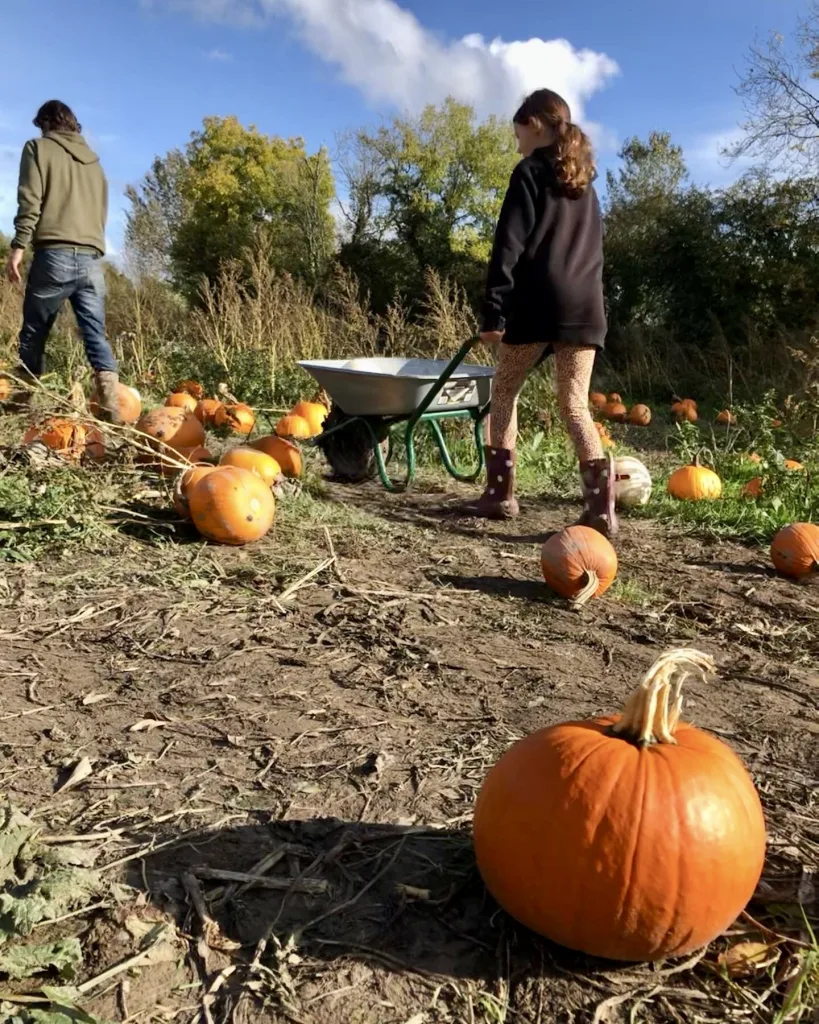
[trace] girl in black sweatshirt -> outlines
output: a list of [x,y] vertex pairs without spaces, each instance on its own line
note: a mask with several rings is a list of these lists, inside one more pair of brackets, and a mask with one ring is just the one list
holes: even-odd
[[613,490],[614,478],[611,458],[606,458],[588,408],[588,395],[595,354],[603,346],[606,332],[602,282],[602,222],[598,200],[592,183],[596,173],[591,145],[583,131],[572,122],[569,107],[558,94],[544,88],[528,97],[513,118],[521,160],[513,172],[498,222],[489,269],[481,332],[482,340],[498,345],[498,360],[492,395],[486,489],[473,508],[475,514],[490,518],[512,518],[519,510],[514,495],[517,397],[528,373],[545,354],[553,354],[560,411],[579,457],[585,505],[580,521],[611,537],[617,530]]

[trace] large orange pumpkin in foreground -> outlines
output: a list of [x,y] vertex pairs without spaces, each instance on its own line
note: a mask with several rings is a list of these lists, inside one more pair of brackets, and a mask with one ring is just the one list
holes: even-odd
[[328,414],[327,408],[322,404],[318,402],[299,401],[292,409],[290,415],[300,416],[307,421],[313,435],[318,435],[322,430],[323,424]]
[[223,405],[215,411],[213,419],[214,426],[239,435],[249,435],[252,431],[255,424],[255,414],[251,408],[242,402],[234,405]]
[[574,605],[581,606],[593,597],[602,595],[611,585],[617,573],[618,564],[616,552],[610,542],[598,532],[587,526],[578,525],[569,527],[555,534],[544,543],[541,550],[541,567],[545,582],[560,595],[571,600]]
[[209,540],[230,545],[241,545],[258,540],[266,534],[273,523],[275,512],[275,500],[270,490],[258,476],[246,469],[229,466],[223,466],[199,480],[188,492],[188,502],[191,518],[198,531]]
[[713,672],[713,659],[694,650],[676,650],[661,656],[629,699],[621,716],[558,724],[531,734],[508,750],[488,774],[476,802],[473,827],[478,866],[488,888],[499,904],[524,925],[567,947],[611,960],[644,961],[682,955],[712,942],[739,916],[755,891],[765,859],[765,825],[759,798],[747,770],[729,747],[715,737],[679,720],[681,677],[686,671]]
[[[141,396],[136,389],[119,381],[118,386],[118,411],[123,424],[132,425],[137,422],[141,414],[142,405]],[[95,388],[91,395],[89,403],[89,411],[96,417],[100,416],[99,396]]]
[[276,459],[253,447],[240,446],[227,450],[220,459],[220,465],[244,468],[256,474],[270,488],[281,474],[281,468]]
[[189,490],[205,476],[217,470],[218,466],[202,464],[180,472],[173,488],[173,502],[175,510],[182,518],[190,518],[188,499]]
[[819,571],[819,525],[812,523],[794,523],[779,530],[775,536],[771,546],[771,556],[773,563],[779,572],[792,578],[802,578]]
[[707,500],[720,498],[722,491],[722,483],[719,476],[712,470],[701,465],[697,456],[692,464],[678,469],[670,476],[667,486],[668,494],[680,500]]
[[302,460],[301,453],[298,447],[285,439],[274,435],[260,437],[252,443],[252,447],[272,457],[279,463],[282,472],[286,477],[297,478],[302,475]]
[[163,406],[152,410],[141,417],[136,425],[137,430],[147,435],[149,445],[160,451],[163,444],[177,450],[181,448],[199,446],[203,444],[205,436],[203,426],[194,415],[184,409]]

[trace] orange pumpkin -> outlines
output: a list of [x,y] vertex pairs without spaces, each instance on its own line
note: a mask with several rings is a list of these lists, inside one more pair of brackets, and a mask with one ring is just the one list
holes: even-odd
[[594,424],[604,448],[612,447],[614,446],[614,442],[608,432],[604,424],[596,422]]
[[266,534],[273,523],[275,512],[275,500],[270,490],[258,476],[246,469],[230,466],[223,466],[199,480],[188,492],[188,501],[191,519],[201,534],[211,541],[232,545],[241,545],[258,540]]
[[276,480],[281,474],[281,467],[275,458],[253,447],[238,446],[227,451],[220,458],[220,465],[240,467],[248,470],[260,477],[267,486],[271,487]]
[[189,412],[193,413],[197,406],[197,400],[191,395],[185,392],[174,392],[165,401],[165,407],[180,408]]
[[165,444],[175,450],[202,445],[205,438],[204,429],[198,419],[185,409],[164,406],[152,410],[142,416],[136,424],[136,429],[146,435],[150,446],[156,450],[161,450]]
[[295,416],[300,416],[306,420],[311,430],[313,436],[321,433],[324,422],[329,412],[323,404],[315,402],[298,401],[289,414]]
[[608,401],[603,409],[603,414],[609,419],[616,422],[624,422],[627,416],[627,407],[621,403]]
[[186,379],[179,382],[173,389],[174,393],[184,393],[189,395],[198,401],[204,397],[204,387],[199,383],[190,379]]
[[784,463],[785,468],[790,471],[799,471],[804,470],[804,465],[798,461],[790,459],[786,459]]
[[722,491],[722,483],[719,477],[713,470],[701,465],[696,456],[692,464],[678,469],[670,476],[667,486],[668,494],[680,500],[707,500],[720,498]]
[[51,417],[39,424],[29,427],[23,438],[25,444],[38,441],[65,458],[76,460],[85,456],[92,459],[101,459],[105,453],[104,439],[101,433],[95,428],[74,419]]
[[285,477],[299,478],[302,473],[302,457],[298,447],[285,439],[274,435],[260,437],[252,443],[252,447],[270,456],[278,462]]
[[629,411],[629,422],[634,425],[645,426],[649,425],[651,421],[651,410],[647,405],[641,404],[637,404]]
[[211,398],[204,398],[197,403],[194,413],[199,420],[205,427],[214,425],[216,415],[223,404],[220,400]]
[[782,420],[778,418],[771,419],[771,428],[776,429],[781,428],[783,424]]
[[794,523],[779,530],[772,543],[770,553],[774,565],[779,572],[791,578],[803,578],[819,570],[819,526],[813,523]]
[[591,393],[589,396],[589,401],[592,406],[597,409],[602,410],[607,403],[607,398],[605,394],[601,393]]
[[5,400],[12,394],[12,388],[10,380],[4,376],[0,376],[0,402]]
[[727,426],[736,424],[736,419],[733,413],[728,408],[718,413],[716,420],[716,424]]
[[173,502],[175,510],[183,518],[190,519],[190,513],[188,499],[188,493],[193,486],[206,475],[217,470],[217,466],[201,464],[183,471],[178,474],[173,491]]
[[[118,387],[118,405],[119,415],[123,424],[132,425],[136,423],[141,415],[142,403],[140,393],[134,388],[119,382]],[[89,401],[89,412],[99,419],[101,411],[99,403],[99,395],[94,388]]]
[[761,457],[756,453],[752,453],[744,457],[749,461],[755,464],[760,464],[762,461]]
[[697,422],[698,418],[698,413],[695,405],[686,400],[681,403],[677,403],[676,408],[672,406],[675,418],[678,422]]
[[742,488],[741,495],[744,497],[752,499],[758,499],[762,496],[763,490],[763,481],[761,477],[754,477]]
[[555,534],[544,543],[541,550],[541,567],[545,582],[556,592],[578,606],[585,604],[593,597],[600,596],[610,587],[617,573],[618,564],[616,552],[610,542],[598,532],[586,526],[579,525],[569,527]]
[[242,402],[234,405],[223,405],[215,412],[213,422],[216,427],[238,435],[249,435],[252,431],[255,424],[255,414],[251,408]]
[[609,394],[607,399],[608,403],[612,403],[621,404],[623,399],[619,393],[614,392]]
[[765,822],[759,798],[747,770],[733,751],[718,738],[680,720],[680,686],[687,672],[714,672],[713,659],[695,650],[674,650],[659,657],[627,702],[622,714],[590,720],[565,722],[537,731],[512,746],[490,770],[479,793],[472,824],[478,866],[487,888],[506,911],[529,928],[562,945],[593,956],[622,961],[648,961],[683,955],[708,944],[730,926],[752,898],[765,861]]
[[280,419],[277,423],[275,429],[276,434],[280,437],[306,439],[312,437],[313,433],[309,424],[303,417],[297,415],[289,414]]

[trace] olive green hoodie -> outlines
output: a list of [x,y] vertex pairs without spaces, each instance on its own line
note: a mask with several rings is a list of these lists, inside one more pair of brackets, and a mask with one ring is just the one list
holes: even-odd
[[70,132],[48,132],[41,138],[26,142],[21,161],[18,191],[18,210],[12,247],[23,248],[32,242],[35,247],[78,246],[93,248],[104,254],[108,198],[108,185],[97,155],[89,148],[81,134]]

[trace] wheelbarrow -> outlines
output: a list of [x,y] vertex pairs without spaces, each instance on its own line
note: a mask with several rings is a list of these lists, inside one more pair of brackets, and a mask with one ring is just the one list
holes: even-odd
[[[357,358],[349,360],[302,360],[298,364],[310,373],[331,398],[332,405],[321,434],[311,441],[323,452],[337,479],[358,482],[378,476],[383,486],[394,493],[404,491],[412,484],[417,470],[416,429],[421,423],[428,424],[447,473],[460,482],[473,483],[485,469],[483,421],[489,411],[494,368],[464,361],[480,338],[474,337],[464,343],[451,360],[392,358]],[[474,468],[460,469],[454,464],[441,425],[451,420],[472,420],[475,448]],[[394,454],[394,438],[403,434],[407,462],[400,479],[392,478],[387,467]]]

